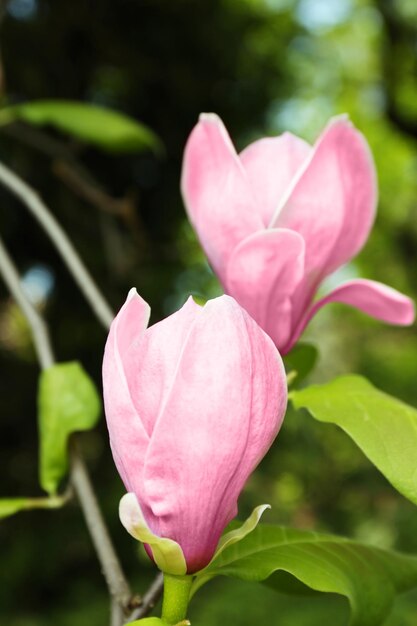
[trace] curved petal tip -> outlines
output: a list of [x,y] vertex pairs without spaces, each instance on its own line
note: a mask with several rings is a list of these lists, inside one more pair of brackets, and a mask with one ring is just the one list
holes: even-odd
[[221,119],[220,118],[217,114],[212,112],[208,113],[202,112],[199,116],[199,122],[219,123],[221,123]]
[[132,287],[129,291],[127,296],[126,301],[128,301],[137,296],[139,297],[139,295],[136,288],[134,287]]

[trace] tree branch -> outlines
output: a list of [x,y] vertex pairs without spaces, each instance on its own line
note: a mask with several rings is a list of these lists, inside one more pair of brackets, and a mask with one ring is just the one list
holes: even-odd
[[159,573],[151,584],[147,591],[142,598],[142,601],[139,607],[133,610],[128,619],[126,623],[145,617],[152,609],[161,597],[163,590],[163,574]]
[[122,626],[125,622],[125,616],[123,610],[118,603],[112,600],[110,608],[110,626]]
[[[128,621],[146,616],[157,602],[163,591],[163,579],[161,574],[157,576],[141,600],[132,594],[117,558],[96,500],[86,467],[79,453],[75,453],[77,460],[75,464],[75,479],[78,483],[78,489],[74,482],[74,488],[79,499],[110,590],[117,589],[117,599],[123,598],[122,603],[124,609],[133,609]],[[25,204],[42,225],[58,250],[101,323],[108,329],[114,316],[109,306],[91,277],[66,234],[34,190],[4,165],[0,163],[0,181]],[[0,272],[27,319],[31,330],[36,350],[42,370],[54,364],[54,358],[48,331],[45,322],[27,298],[20,284],[20,277],[0,239]],[[96,538],[97,527],[101,529],[102,536],[106,534],[104,553],[100,552]],[[95,503],[87,512],[88,499],[86,495],[88,489],[88,484]],[[117,626],[116,617],[120,613],[112,602],[112,626]],[[74,452],[72,452],[71,482],[73,480]],[[113,573],[114,563],[118,563]]]
[[125,577],[114,549],[106,526],[103,519],[98,503],[86,466],[78,449],[75,437],[70,447],[71,467],[71,480],[81,505],[88,528],[102,567],[105,578],[111,595],[123,609],[131,608],[132,593]]
[[114,317],[111,309],[99,290],[68,237],[62,228],[36,192],[4,164],[0,163],[0,182],[22,201],[43,227],[51,239],[67,266],[100,322],[108,329]]
[[73,193],[104,213],[108,213],[118,217],[125,222],[126,226],[136,239],[137,244],[141,247],[145,246],[144,227],[136,211],[137,199],[135,194],[131,192],[120,198],[114,198],[106,190],[92,175],[90,171],[78,160],[76,152],[71,145],[52,137],[40,129],[32,127],[19,121],[15,121],[2,127],[1,132],[29,146],[46,155],[52,159],[52,171]]
[[14,298],[21,309],[29,325],[33,339],[35,348],[41,368],[46,369],[50,367],[54,364],[55,360],[48,332],[44,321],[30,301],[22,288],[19,274],[0,237],[0,273],[9,291]]
[[[81,455],[74,444],[71,449],[71,459],[70,480],[79,501],[109,589],[114,604],[117,603],[124,611],[131,610],[132,593],[125,577],[113,546],[96,498],[87,469]],[[17,302],[26,318],[30,327],[41,369],[46,369],[52,366],[55,361],[47,327],[43,319],[27,297],[22,287],[19,274],[1,239],[0,240],[0,273],[10,292]],[[116,610],[113,606],[112,615],[116,615]]]

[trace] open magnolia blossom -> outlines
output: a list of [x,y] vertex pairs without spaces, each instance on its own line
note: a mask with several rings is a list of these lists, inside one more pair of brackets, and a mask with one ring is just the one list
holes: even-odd
[[414,319],[414,308],[410,299],[391,288],[371,280],[358,279],[344,283],[320,300],[314,302],[314,295],[323,279],[355,256],[367,240],[375,215],[377,197],[375,168],[369,148],[364,138],[344,116],[333,118],[313,146],[290,133],[254,142],[238,155],[221,120],[215,114],[203,114],[191,134],[185,150],[182,179],[182,191],[188,214],[206,253],[226,292],[234,297],[272,338],[282,353],[287,353],[295,344],[312,316],[327,302],[343,302],[383,321],[394,324],[409,325]]
[[132,535],[146,544],[148,552],[163,571],[178,575],[193,573],[205,567],[213,557],[217,546],[221,549],[251,530],[265,507],[258,508],[238,533],[234,531],[219,542],[223,530],[237,512],[237,499],[248,477],[265,454],[279,431],[286,410],[287,392],[285,373],[281,358],[272,341],[237,302],[227,295],[211,300],[202,308],[190,298],[180,310],[164,320],[147,329],[150,307],[133,289],[112,324],[106,346],[103,364],[103,379],[105,410],[114,460],[127,491],[120,504],[120,520]]

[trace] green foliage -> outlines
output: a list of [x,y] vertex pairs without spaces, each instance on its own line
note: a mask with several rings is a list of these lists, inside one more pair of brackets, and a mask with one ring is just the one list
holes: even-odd
[[327,384],[312,386],[300,391],[291,392],[291,398],[296,408],[306,408],[318,421],[333,423],[341,427],[353,440],[399,492],[417,504],[417,478],[415,470],[417,443],[417,410],[378,390],[365,379],[359,376],[349,375],[337,379]]
[[[123,3],[123,7],[107,0],[97,3],[97,28],[91,28],[91,4],[81,0],[65,3],[43,0],[37,3],[12,2],[2,24],[1,48],[5,77],[2,98],[15,102],[54,97],[103,102],[145,121],[162,135],[170,158],[156,164],[151,154],[110,159],[90,150],[83,163],[109,194],[122,196],[133,186],[138,192],[139,231],[100,214],[82,198],[72,197],[50,172],[54,162],[20,139],[31,136],[31,126],[18,124],[1,132],[1,157],[43,194],[115,306],[133,284],[152,305],[155,321],[178,307],[190,292],[213,298],[217,284],[198,245],[184,235],[187,224],[178,191],[180,160],[186,139],[200,111],[213,109],[222,116],[239,148],[259,137],[289,130],[313,141],[330,115],[347,112],[369,140],[377,162],[380,204],[372,235],[351,270],[356,275],[381,280],[415,296],[417,287],[416,133],[400,127],[402,108],[409,119],[416,103],[403,101],[411,91],[400,84],[411,80],[410,67],[415,55],[416,0],[328,2],[324,11],[312,0],[204,0],[196,2]],[[417,552],[417,517],[411,503],[397,495],[341,430],[323,425],[300,412],[288,415],[277,441],[243,495],[241,505],[248,514],[258,502],[270,502],[278,519],[288,525],[329,528],[339,533]],[[82,517],[71,506],[57,524],[54,516],[26,515],[16,523],[1,524],[3,578],[0,585],[0,622],[13,626],[88,626],[108,623],[108,603],[92,550],[81,554],[84,576],[73,576],[86,538]],[[340,304],[322,310],[304,334],[320,346],[319,380],[329,380],[352,370],[366,376],[380,388],[417,406],[415,329],[397,329],[372,321]],[[10,194],[2,194],[2,231],[21,268],[30,268],[38,258],[54,271],[56,288],[46,304],[47,318],[54,335],[56,352],[68,359],[75,354],[98,380],[104,335],[88,312],[72,280],[38,229],[28,222]],[[290,626],[318,626],[344,623],[344,601],[330,593],[295,599],[240,580],[218,578],[191,608],[191,620],[199,625],[230,624],[240,626],[269,623]],[[33,413],[33,353],[23,332],[5,332],[4,311],[10,302],[2,296],[0,351],[2,377],[1,444],[2,473],[0,493],[32,493],[35,462],[32,454],[36,429],[28,425]],[[105,511],[113,511],[121,488],[100,430],[88,439],[95,457],[95,480]],[[389,622],[389,626],[416,626],[417,594],[402,596]],[[135,578],[133,588],[144,591],[147,581],[140,578],[147,570],[136,565],[136,551],[121,541],[122,562]],[[15,9],[33,4],[32,18],[18,18]],[[117,516],[108,516],[116,537],[118,532]],[[390,102],[393,89],[398,110],[393,116]],[[397,20],[408,7],[403,24]]]
[[24,510],[39,509],[39,508],[48,509],[61,507],[65,502],[65,497],[50,497],[48,498],[20,498],[0,499],[0,519],[3,519]]
[[318,358],[318,350],[314,345],[307,343],[299,342],[291,351],[291,352],[284,357],[284,361],[287,372],[291,375],[294,373],[294,379],[296,384],[298,384],[304,380],[314,368]]
[[69,437],[73,432],[91,429],[96,423],[100,413],[100,401],[95,387],[90,378],[78,362],[69,362],[55,365],[48,369],[43,371],[40,377],[38,400],[40,444],[40,481],[42,488],[50,494],[55,494],[60,481],[68,470],[68,457],[67,446]]
[[[166,621],[155,617],[146,618],[134,621],[135,622],[129,622],[130,626],[169,626]],[[183,620],[174,626],[190,626],[190,622],[187,620]]]
[[39,126],[50,125],[85,142],[93,145],[105,151],[116,153],[138,152],[149,149],[160,152],[162,148],[160,140],[149,128],[124,114],[95,105],[75,101],[63,100],[40,100],[3,108],[0,113],[0,123],[7,123],[17,120],[22,120],[32,125]]
[[213,558],[213,560],[217,558],[221,552],[235,543],[242,541],[244,537],[245,537],[255,529],[261,517],[267,508],[271,508],[270,505],[260,505],[254,509],[250,516],[240,525],[233,524],[232,530],[224,533],[219,542]]
[[167,626],[167,623],[157,617],[145,617],[145,619],[140,619],[133,621],[135,622],[130,622],[130,626]]
[[29,508],[28,505],[29,499],[23,498],[12,498],[10,499],[2,499],[0,502],[0,519],[2,519],[12,515],[22,510]]
[[[335,536],[268,525],[259,525],[256,529],[240,542],[226,549],[206,568],[197,574],[192,593],[215,576],[222,575],[253,581],[266,581],[277,590],[286,592],[290,589],[295,592],[303,592],[303,584],[307,590],[339,594],[347,598],[351,608],[351,626],[379,626],[390,611],[396,594],[417,586],[417,557],[380,549]],[[291,577],[298,579],[295,585]]]

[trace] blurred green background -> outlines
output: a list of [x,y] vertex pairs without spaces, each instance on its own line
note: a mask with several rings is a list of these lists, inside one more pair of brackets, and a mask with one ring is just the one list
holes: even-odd
[[[132,285],[152,304],[154,322],[179,307],[190,292],[208,298],[220,292],[185,217],[178,189],[183,146],[200,111],[215,111],[223,118],[239,149],[260,136],[289,130],[313,141],[331,115],[347,112],[368,138],[377,163],[380,191],[378,219],[370,240],[358,259],[330,280],[359,275],[383,281],[416,297],[417,291],[417,3],[413,0],[230,0],[11,0],[1,2],[0,49],[0,97],[5,105],[40,98],[69,98],[101,104],[124,112],[152,127],[165,145],[164,157],[146,153],[113,157],[91,148],[84,149],[49,129],[47,137],[65,145],[104,193],[107,202],[89,202],[63,174],[59,155],[45,149],[40,136],[21,124],[0,130],[0,158],[38,190],[68,233],[115,311]],[[417,510],[394,491],[345,436],[333,426],[314,423],[306,414],[289,413],[277,442],[250,482],[241,502],[241,518],[260,502],[272,503],[268,521],[346,534],[381,546],[417,552]],[[106,589],[78,506],[71,505],[60,511],[23,513],[0,522],[0,624],[12,626],[99,626],[109,621]],[[0,230],[23,275],[28,291],[47,317],[58,360],[79,359],[100,386],[101,357],[106,336],[48,240],[22,206],[0,186]],[[383,389],[417,406],[417,334],[415,329],[395,329],[373,321],[345,307],[333,305],[320,312],[305,336],[319,347],[320,359],[312,379],[324,381],[346,372],[361,372]],[[40,495],[37,479],[36,389],[38,368],[25,324],[0,282],[0,497]],[[265,587],[219,579],[205,587],[190,610],[195,626],[272,624],[291,626],[317,626],[326,621],[337,626],[347,624],[347,610],[341,599],[326,597],[307,599],[283,597]],[[83,437],[85,452],[111,531],[136,590],[143,591],[155,570],[118,523],[117,508],[123,489],[111,459],[104,420],[95,431]],[[400,598],[387,626],[414,626],[417,622],[417,593]]]

